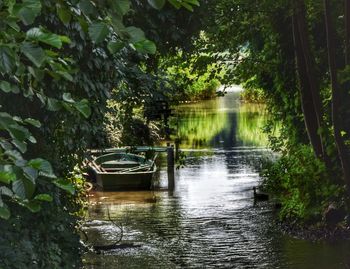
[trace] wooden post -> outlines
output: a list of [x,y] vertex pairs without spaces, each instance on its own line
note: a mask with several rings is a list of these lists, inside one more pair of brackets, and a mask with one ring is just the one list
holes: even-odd
[[175,170],[174,153],[174,149],[173,144],[171,147],[169,142],[168,144],[167,142],[167,164],[168,182],[168,189],[170,190],[174,190],[175,184],[175,176],[174,174]]

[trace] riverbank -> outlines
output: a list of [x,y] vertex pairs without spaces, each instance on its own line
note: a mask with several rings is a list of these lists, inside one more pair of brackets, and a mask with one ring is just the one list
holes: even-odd
[[339,224],[335,226],[329,226],[322,224],[304,225],[298,224],[294,222],[288,221],[276,221],[276,224],[280,231],[287,235],[289,235],[299,239],[307,240],[312,241],[320,241],[324,240],[334,242],[341,240],[350,240],[350,225],[345,223]]

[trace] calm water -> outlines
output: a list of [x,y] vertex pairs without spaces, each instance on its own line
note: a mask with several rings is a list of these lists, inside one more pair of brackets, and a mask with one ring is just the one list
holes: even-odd
[[85,268],[325,268],[350,268],[350,244],[346,242],[329,243],[325,242],[314,243],[295,239],[283,235],[275,228],[273,220],[273,211],[267,203],[254,205],[252,197],[252,187],[259,183],[258,165],[260,157],[270,157],[271,153],[266,148],[266,137],[261,133],[260,129],[266,121],[263,106],[239,105],[237,93],[230,93],[223,98],[179,107],[177,113],[179,117],[174,119],[173,125],[187,154],[186,167],[176,171],[176,181],[174,191],[164,190],[167,186],[166,167],[162,167],[155,184],[163,190],[144,192],[94,192],[90,197],[89,220],[85,228],[90,240],[100,245],[111,243],[120,236],[120,229],[109,221],[109,217],[123,227],[123,242],[137,246],[120,250],[107,251],[102,254],[86,253],[85,258]]

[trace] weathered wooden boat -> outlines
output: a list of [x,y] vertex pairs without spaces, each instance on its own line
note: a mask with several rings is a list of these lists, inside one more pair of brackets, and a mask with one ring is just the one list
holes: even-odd
[[140,189],[150,189],[151,187],[153,176],[157,168],[155,164],[156,155],[151,161],[142,156],[128,153],[116,153],[116,152],[99,156],[89,163],[90,169],[92,169],[96,179],[96,183],[104,190],[117,190]]

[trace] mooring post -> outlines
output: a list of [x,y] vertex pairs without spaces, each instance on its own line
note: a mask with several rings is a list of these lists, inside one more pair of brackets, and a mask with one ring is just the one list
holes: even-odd
[[173,190],[175,186],[175,165],[174,150],[174,146],[169,143],[167,143],[167,164],[168,182],[168,188],[169,190]]

